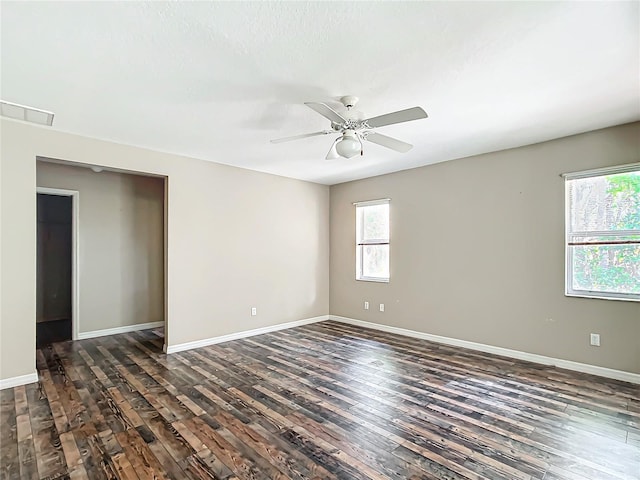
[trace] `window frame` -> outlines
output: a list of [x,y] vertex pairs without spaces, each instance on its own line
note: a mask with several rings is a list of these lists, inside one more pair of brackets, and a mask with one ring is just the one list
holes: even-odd
[[620,237],[639,234],[640,230],[617,230],[581,232],[577,234],[571,231],[572,208],[570,194],[569,181],[573,180],[598,177],[631,172],[640,172],[640,163],[633,163],[623,165],[562,174],[564,180],[565,200],[565,296],[570,297],[625,301],[640,302],[640,294],[631,293],[609,292],[598,290],[574,290],[573,285],[573,244],[572,237],[579,236],[587,237],[600,236]]
[[[356,243],[356,281],[374,282],[381,283],[390,283],[390,235],[391,237],[390,224],[391,213],[390,204],[391,198],[383,198],[383,199],[355,202],[352,204],[356,207],[355,211]],[[389,205],[389,237],[384,239],[373,239],[365,240],[359,237],[358,232],[364,233],[364,214],[359,216],[358,209],[373,206],[382,205],[384,204]],[[389,265],[389,277],[372,277],[363,275],[364,256],[363,254],[364,248],[369,245],[387,245],[389,249],[388,259]]]

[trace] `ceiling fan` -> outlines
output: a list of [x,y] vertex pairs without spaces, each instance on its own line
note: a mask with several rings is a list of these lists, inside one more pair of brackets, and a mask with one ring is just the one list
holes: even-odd
[[354,96],[344,96],[339,100],[346,108],[346,112],[341,114],[323,103],[305,102],[307,106],[331,121],[331,129],[272,140],[271,143],[280,143],[315,136],[340,133],[340,137],[335,139],[326,157],[327,160],[334,159],[341,157],[350,158],[364,151],[363,140],[377,144],[402,153],[408,152],[413,146],[410,144],[391,137],[374,132],[374,128],[425,118],[429,115],[420,107],[415,107],[387,114],[365,119],[361,113],[353,109],[359,99]]

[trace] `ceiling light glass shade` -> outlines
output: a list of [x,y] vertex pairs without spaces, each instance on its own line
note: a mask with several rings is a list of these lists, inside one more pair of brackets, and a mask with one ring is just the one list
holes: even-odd
[[352,136],[345,135],[336,145],[336,150],[339,155],[345,158],[350,158],[360,153],[361,149],[361,144],[357,139]]

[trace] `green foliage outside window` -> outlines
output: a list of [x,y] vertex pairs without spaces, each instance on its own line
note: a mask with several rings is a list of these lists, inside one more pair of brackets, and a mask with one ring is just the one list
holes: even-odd
[[618,244],[602,245],[582,245],[573,247],[573,290],[581,290],[636,294],[640,294],[640,172],[631,172],[575,181],[572,193],[576,206],[572,223],[574,229],[585,231],[625,231],[629,235],[611,237],[607,235],[583,237],[586,242],[618,242]]

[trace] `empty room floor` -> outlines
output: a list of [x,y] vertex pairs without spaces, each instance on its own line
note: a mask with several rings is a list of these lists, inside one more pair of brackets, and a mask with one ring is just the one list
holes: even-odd
[[1,391],[1,478],[182,479],[544,479],[640,479],[640,386],[332,322],[324,322],[169,355],[161,354],[161,329],[52,345],[38,351],[37,363],[41,382]]

